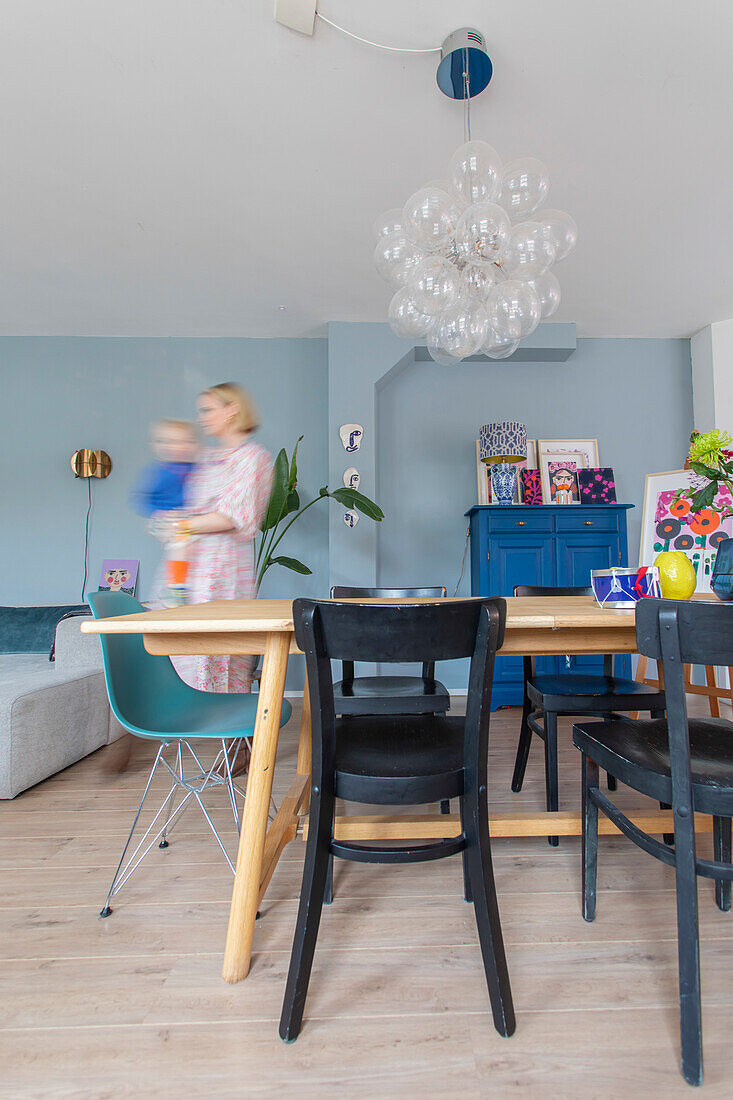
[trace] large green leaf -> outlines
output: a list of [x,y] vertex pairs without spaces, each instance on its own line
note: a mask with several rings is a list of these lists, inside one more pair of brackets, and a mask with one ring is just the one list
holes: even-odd
[[301,562],[294,558],[283,556],[278,556],[270,559],[269,565],[281,565],[303,575],[310,575],[313,571]]
[[272,491],[261,530],[270,530],[276,526],[284,516],[289,492],[289,464],[286,452],[283,448],[277,456],[274,465]]
[[284,518],[294,512],[297,512],[300,507],[300,501],[298,492],[294,488],[290,490],[287,498],[285,511],[283,517]]
[[691,470],[698,475],[717,481],[720,471],[712,468],[701,462],[695,461],[691,461],[689,464]]
[[358,510],[371,519],[378,522],[384,518],[384,514],[381,508],[372,500],[356,490],[348,488],[338,488],[329,494],[346,508]]
[[691,507],[693,512],[697,512],[710,506],[714,501],[718,488],[717,481],[711,483],[699,492],[694,495],[691,500]]
[[298,447],[303,438],[302,434],[296,442],[294,448],[290,466],[289,481],[289,488],[291,491],[297,487],[297,457]]

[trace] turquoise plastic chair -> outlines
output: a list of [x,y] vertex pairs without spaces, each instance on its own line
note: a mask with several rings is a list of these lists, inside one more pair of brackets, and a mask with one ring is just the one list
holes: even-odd
[[[238,833],[242,825],[235,795],[242,793],[233,781],[231,766],[243,740],[252,745],[258,695],[200,692],[181,681],[169,657],[149,655],[139,634],[101,634],[105,679],[111,710],[122,726],[135,736],[159,743],[158,751],[101,914],[104,918],[111,914],[110,902],[158,840],[160,849],[168,847],[168,835],[192,800],[197,801],[233,873],[235,868],[203,802],[202,793],[212,787],[226,787]],[[173,784],[123,870],[123,865],[155,773],[160,768],[168,772]],[[95,592],[87,596],[95,620],[146,611],[132,596],[119,592]],[[219,743],[213,764],[203,764],[192,744],[196,741]],[[280,725],[284,725],[291,716],[291,705],[284,700]],[[181,800],[173,807],[177,793]]]

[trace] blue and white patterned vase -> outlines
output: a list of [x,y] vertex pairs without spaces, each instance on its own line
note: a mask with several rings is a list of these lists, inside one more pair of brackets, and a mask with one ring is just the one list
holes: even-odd
[[501,505],[513,505],[517,481],[517,470],[515,464],[505,463],[501,463],[493,465],[491,481],[494,503]]

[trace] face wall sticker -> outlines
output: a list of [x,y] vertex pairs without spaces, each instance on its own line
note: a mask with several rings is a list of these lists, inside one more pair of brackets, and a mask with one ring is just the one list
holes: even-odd
[[349,467],[343,474],[343,482],[345,487],[359,491],[360,481],[360,475],[357,469],[353,467]]
[[352,510],[347,510],[344,514],[344,521],[347,526],[351,528],[355,527],[359,520],[359,515],[356,511]]
[[363,427],[358,424],[344,424],[339,428],[339,433],[343,446],[347,453],[352,453],[358,451],[360,447],[363,434]]

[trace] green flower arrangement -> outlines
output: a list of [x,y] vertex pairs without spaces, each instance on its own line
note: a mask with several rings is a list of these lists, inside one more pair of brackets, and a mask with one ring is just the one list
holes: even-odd
[[690,438],[689,454],[686,465],[696,476],[696,484],[686,490],[680,490],[675,499],[687,499],[693,513],[709,508],[726,516],[733,514],[729,507],[714,504],[720,485],[725,485],[733,497],[733,439],[729,433],[720,429],[715,429],[705,433],[693,432]]

